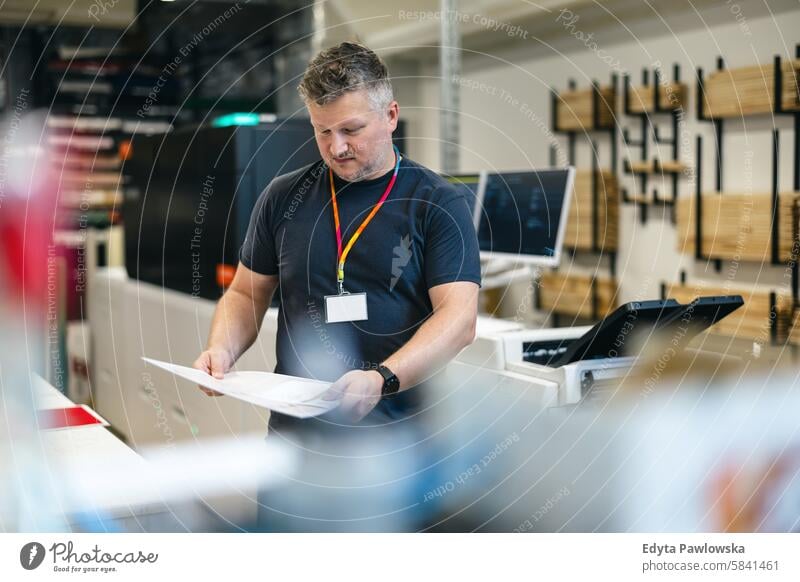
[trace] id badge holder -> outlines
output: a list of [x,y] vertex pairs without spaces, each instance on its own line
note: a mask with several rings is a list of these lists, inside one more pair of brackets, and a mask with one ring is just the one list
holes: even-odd
[[365,292],[359,293],[345,293],[337,295],[324,296],[325,314],[325,319],[326,323],[335,323],[355,321],[362,321],[368,319],[367,306],[367,296]]

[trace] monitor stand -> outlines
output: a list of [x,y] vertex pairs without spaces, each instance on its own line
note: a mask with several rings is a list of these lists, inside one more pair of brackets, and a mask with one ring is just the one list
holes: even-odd
[[526,281],[537,280],[541,272],[541,268],[537,266],[522,264],[507,260],[501,259],[490,259],[482,262],[481,268],[482,290],[502,288],[519,281]]

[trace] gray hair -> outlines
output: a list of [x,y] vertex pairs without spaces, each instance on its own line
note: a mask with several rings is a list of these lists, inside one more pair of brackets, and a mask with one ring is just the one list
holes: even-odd
[[385,64],[374,52],[364,45],[352,42],[344,42],[319,53],[311,60],[298,87],[299,94],[306,104],[313,102],[320,106],[330,103],[345,93],[365,89],[372,108],[377,111],[385,109],[393,99],[393,90]]

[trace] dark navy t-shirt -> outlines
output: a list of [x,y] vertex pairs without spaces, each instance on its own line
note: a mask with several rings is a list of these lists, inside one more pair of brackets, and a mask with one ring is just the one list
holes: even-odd
[[[334,381],[349,370],[374,368],[405,344],[433,312],[428,290],[434,286],[459,281],[480,282],[479,249],[465,195],[431,171],[403,156],[395,185],[384,204],[355,243],[346,260],[344,289],[351,293],[367,293],[368,320],[326,324],[324,297],[337,294],[336,267],[337,253],[328,168],[322,161],[274,179],[259,197],[239,257],[244,266],[260,274],[278,275],[280,305],[276,343],[277,373]],[[359,182],[347,182],[334,177],[344,246],[381,197],[392,177],[392,170],[380,178]],[[414,411],[419,401],[419,391],[414,388],[382,400],[375,411],[397,419]]]

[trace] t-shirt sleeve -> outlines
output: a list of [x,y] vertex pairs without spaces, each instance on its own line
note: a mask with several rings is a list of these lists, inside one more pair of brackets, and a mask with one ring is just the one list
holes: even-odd
[[251,216],[245,239],[240,250],[240,261],[247,268],[258,273],[266,275],[278,275],[278,261],[274,233],[272,228],[273,220],[272,214],[274,209],[274,202],[272,198],[274,181],[262,192],[257,201]]
[[471,281],[480,285],[480,261],[477,237],[466,199],[461,193],[445,189],[446,195],[442,197],[442,202],[431,207],[429,212],[425,238],[425,275],[428,288],[442,284],[460,281]]

